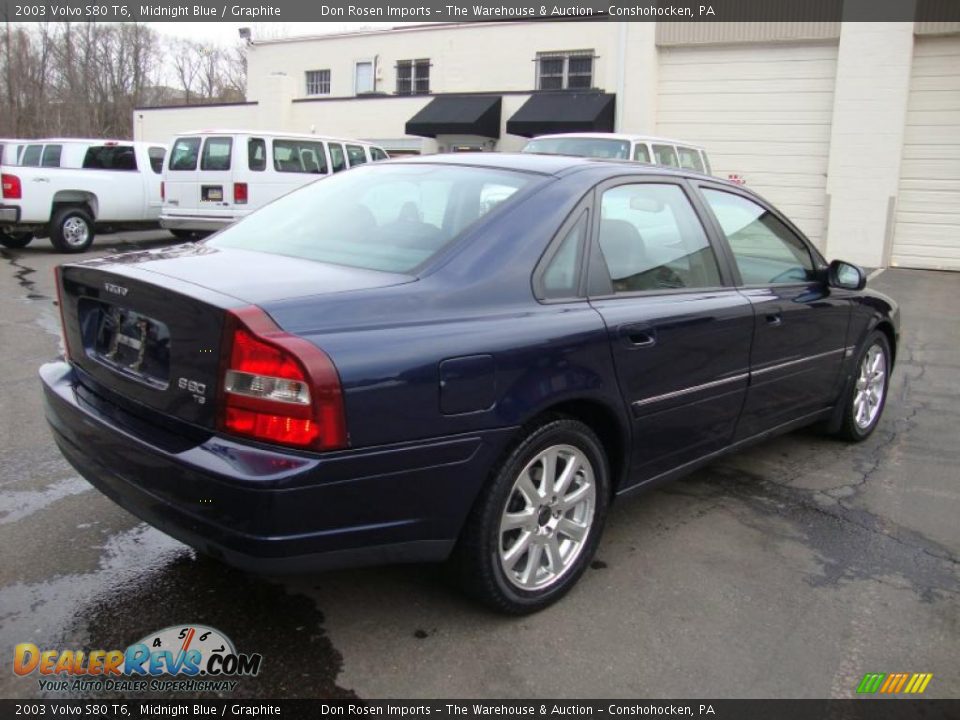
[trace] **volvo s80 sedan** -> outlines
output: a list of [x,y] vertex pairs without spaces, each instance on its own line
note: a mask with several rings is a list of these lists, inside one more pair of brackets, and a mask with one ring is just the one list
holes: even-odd
[[630,163],[535,155],[458,154],[385,162],[324,179],[287,195],[203,242],[61,265],[57,273],[67,358],[40,368],[49,423],[64,455],[92,484],[134,515],[207,554],[252,571],[275,573],[384,562],[450,560],[468,592],[505,613],[531,613],[558,599],[577,581],[596,550],[613,499],[680,475],[750,443],[814,423],[850,441],[864,440],[879,423],[898,342],[898,310],[893,300],[866,289],[863,271],[847,262],[828,262],[792,223],[755,193],[708,176]]

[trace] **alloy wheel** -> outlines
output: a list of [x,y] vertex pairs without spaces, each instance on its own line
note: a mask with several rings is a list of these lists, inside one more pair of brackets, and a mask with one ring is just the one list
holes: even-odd
[[865,430],[873,425],[878,417],[886,389],[887,373],[887,365],[884,349],[878,344],[873,344],[861,360],[853,401],[853,415],[855,423],[860,430]]

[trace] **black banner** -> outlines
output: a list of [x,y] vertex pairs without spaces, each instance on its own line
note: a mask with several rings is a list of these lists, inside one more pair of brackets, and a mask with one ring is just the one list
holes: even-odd
[[960,700],[590,700],[391,700],[385,701],[299,700],[196,700],[181,699],[158,701],[0,700],[0,718],[72,717],[136,720],[158,718],[261,718],[310,719],[375,717],[400,719],[429,717],[433,720],[452,720],[456,718],[554,718],[558,720],[586,720],[596,718],[664,718],[687,717],[735,720],[944,720],[960,718]]
[[373,2],[369,0],[350,2],[302,0],[267,0],[239,3],[232,0],[106,0],[102,3],[92,0],[2,0],[2,20],[17,22],[94,21],[184,21],[279,22],[312,21],[363,22],[455,22],[542,19],[572,20],[745,22],[750,21],[915,21],[960,22],[960,2],[952,0],[694,0],[556,0],[551,2],[492,0],[405,0]]

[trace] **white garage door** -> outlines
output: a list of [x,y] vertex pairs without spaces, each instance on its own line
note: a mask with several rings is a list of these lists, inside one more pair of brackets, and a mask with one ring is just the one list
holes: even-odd
[[730,173],[742,176],[748,186],[761,194],[793,220],[820,249],[824,245],[826,184],[837,55],[837,44],[791,44],[762,46],[678,48],[661,48],[657,131],[659,135],[683,139],[703,145],[711,158],[714,174],[725,179]]
[[960,37],[918,39],[915,46],[897,208],[891,264],[905,267],[960,270]]

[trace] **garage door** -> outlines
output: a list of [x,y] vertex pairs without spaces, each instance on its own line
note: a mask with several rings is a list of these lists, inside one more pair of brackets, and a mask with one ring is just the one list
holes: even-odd
[[905,267],[960,270],[960,70],[960,37],[918,39],[915,46],[892,253],[891,264]]
[[659,135],[683,139],[703,145],[710,156],[715,176],[725,177],[734,173],[789,216],[821,249],[824,243],[826,184],[837,55],[837,44],[791,44],[787,45],[684,48],[661,48],[657,131]]

